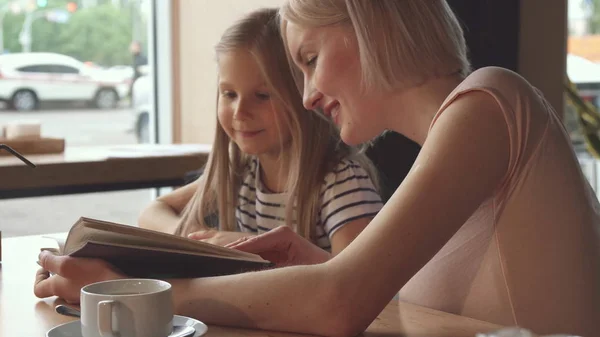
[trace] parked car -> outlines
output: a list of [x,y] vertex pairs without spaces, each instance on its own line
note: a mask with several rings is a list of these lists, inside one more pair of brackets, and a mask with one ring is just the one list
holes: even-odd
[[99,109],[112,109],[116,107],[121,99],[128,94],[129,82],[121,77],[105,70],[87,66],[82,62],[70,56],[54,53],[32,52],[34,53],[17,53],[0,55],[0,100],[8,102],[11,108],[21,111],[33,110],[39,107],[40,102],[61,101],[68,102],[83,101]]

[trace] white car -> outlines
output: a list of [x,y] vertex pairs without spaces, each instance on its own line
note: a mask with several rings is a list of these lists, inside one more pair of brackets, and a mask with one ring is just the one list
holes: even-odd
[[26,111],[38,108],[40,102],[59,101],[71,102],[76,101],[84,101],[100,109],[111,109],[116,108],[121,98],[128,96],[129,86],[129,81],[104,70],[91,68],[75,58],[61,54],[34,52],[32,53],[17,53],[0,55],[0,99],[9,103],[11,108],[21,111]]

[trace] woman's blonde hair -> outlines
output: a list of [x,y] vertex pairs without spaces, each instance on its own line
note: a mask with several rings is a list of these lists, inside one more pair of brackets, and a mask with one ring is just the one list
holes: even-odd
[[306,27],[320,27],[347,24],[351,25],[356,36],[360,57],[364,87],[390,90],[417,86],[433,78],[457,73],[466,77],[471,70],[463,31],[456,17],[445,0],[287,0],[280,10],[282,18],[282,31],[285,36],[287,21]]
[[[349,156],[360,163],[369,173],[376,184],[377,177],[370,161],[362,154],[354,153],[352,149],[340,141],[337,131],[332,123],[316,114],[305,109],[290,70],[279,28],[277,9],[260,9],[249,14],[227,29],[216,46],[217,59],[221,54],[241,49],[249,51],[255,58],[269,88],[272,98],[281,101],[285,109],[276,113],[283,113],[283,125],[279,125],[280,130],[285,127],[291,136],[290,142],[282,143],[281,157],[282,167],[289,167],[288,171],[283,173],[287,180],[286,223],[305,238],[313,239],[320,203],[320,192],[326,174],[332,171],[342,158]],[[218,122],[213,147],[203,174],[200,178],[199,188],[182,213],[182,217],[175,234],[184,235],[197,230],[210,227],[206,222],[206,218],[214,214],[218,214],[220,230],[237,231],[237,220],[235,216],[235,209],[238,203],[238,194],[244,174],[252,157],[241,152],[240,148],[230,139]],[[294,225],[294,210],[297,217]]]

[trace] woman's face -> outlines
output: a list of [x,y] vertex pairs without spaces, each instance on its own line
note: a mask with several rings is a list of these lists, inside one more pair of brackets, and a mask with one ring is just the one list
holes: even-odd
[[305,107],[311,110],[319,110],[327,116],[331,118],[340,129],[342,141],[353,146],[372,139],[385,130],[378,119],[382,95],[374,90],[362,90],[362,78],[358,47],[355,34],[350,26],[337,26],[314,28],[307,28],[289,22],[286,29],[286,35],[289,51],[293,58],[294,62],[302,71],[304,78],[304,86],[303,99]]

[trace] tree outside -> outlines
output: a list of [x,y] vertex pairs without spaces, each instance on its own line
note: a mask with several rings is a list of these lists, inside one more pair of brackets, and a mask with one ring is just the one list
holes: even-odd
[[[27,10],[33,9],[36,18],[31,25],[31,52],[53,52],[68,55],[85,62],[91,62],[100,66],[129,65],[133,62],[129,47],[132,39],[140,40],[143,46],[147,46],[147,36],[146,32],[147,20],[140,9],[142,0],[81,0],[77,1],[61,0],[0,0],[0,9],[3,13],[2,31],[4,44],[4,51],[10,53],[22,52],[23,48],[18,37],[27,18]],[[68,19],[65,23],[49,21],[44,14],[54,10],[64,14],[76,7],[70,14]]]
[[582,6],[589,6],[588,30],[589,34],[596,34],[600,33],[600,0],[585,0],[582,2]]

